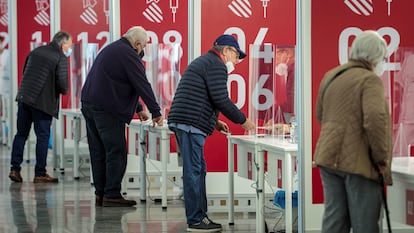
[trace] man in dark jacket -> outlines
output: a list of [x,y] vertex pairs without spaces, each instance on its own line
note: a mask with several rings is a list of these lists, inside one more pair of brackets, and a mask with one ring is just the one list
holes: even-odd
[[183,168],[184,194],[186,214],[188,227],[186,231],[208,232],[221,231],[221,225],[213,222],[207,217],[207,203],[205,182],[206,170],[206,166],[203,152],[205,140],[208,135],[211,135],[214,129],[227,132],[229,131],[228,126],[224,121],[217,120],[220,112],[230,120],[235,123],[241,124],[244,129],[251,130],[255,128],[254,123],[245,117],[245,116],[230,99],[227,87],[227,83],[228,73],[232,72],[239,59],[243,59],[246,55],[240,48],[238,43],[234,37],[230,35],[222,35],[216,39],[212,49],[205,54],[194,60],[186,69],[176,91],[169,114],[168,121],[169,127],[175,134],[181,155],[183,159]]
[[124,199],[121,194],[121,183],[126,169],[127,161],[125,130],[125,123],[130,123],[135,113],[143,120],[147,121],[148,117],[137,100],[141,97],[152,115],[153,124],[162,125],[163,120],[151,86],[147,79],[142,59],[148,38],[145,29],[139,26],[135,26],[130,28],[122,38],[105,47],[98,55],[91,68],[81,92],[82,112],[86,121],[87,134],[91,160],[96,199],[96,206],[135,206],[137,201]]
[[17,125],[17,132],[14,138],[12,150],[11,167],[9,178],[15,182],[22,182],[22,178],[20,173],[25,143],[29,135],[32,123],[33,123],[37,140],[36,145],[36,159],[34,183],[54,183],[59,182],[57,178],[50,177],[46,172],[46,168],[48,148],[48,142],[50,135],[50,128],[53,117],[57,118],[59,109],[59,100],[60,94],[66,94],[68,90],[68,62],[67,58],[71,53],[72,39],[71,35],[66,32],[60,31],[54,35],[52,42],[47,45],[38,47],[31,52],[26,59],[23,71],[23,77],[17,94],[16,101],[18,102]]

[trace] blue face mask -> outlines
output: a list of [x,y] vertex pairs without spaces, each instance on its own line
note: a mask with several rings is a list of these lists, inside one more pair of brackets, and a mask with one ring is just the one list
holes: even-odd
[[64,54],[67,58],[68,57],[72,54],[72,48],[69,48],[68,50],[64,52]]

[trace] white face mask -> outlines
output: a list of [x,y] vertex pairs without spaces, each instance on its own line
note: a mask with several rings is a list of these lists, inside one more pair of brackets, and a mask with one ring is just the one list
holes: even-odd
[[72,48],[68,48],[68,50],[64,52],[65,56],[68,57],[72,54]]
[[276,74],[278,74],[280,76],[285,76],[285,78],[288,74],[288,68],[287,64],[283,63],[281,63],[277,65],[275,69]]
[[379,77],[381,77],[385,71],[385,62],[383,61],[379,63],[375,66],[374,71]]
[[229,61],[224,65],[226,65],[228,74],[229,74],[234,71],[235,68],[233,62]]

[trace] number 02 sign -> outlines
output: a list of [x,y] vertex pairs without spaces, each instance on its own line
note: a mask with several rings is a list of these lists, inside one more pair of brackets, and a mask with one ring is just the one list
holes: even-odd
[[[393,108],[394,99],[394,79],[396,75],[402,68],[402,64],[400,53],[402,48],[414,48],[414,32],[407,22],[412,18],[414,5],[414,1],[408,0],[391,1],[387,0],[369,0],[335,1],[313,0],[311,8],[312,26],[311,38],[312,64],[312,107],[314,112],[320,82],[326,72],[339,64],[343,64],[348,61],[350,48],[352,44],[353,39],[364,30],[376,30],[387,42],[387,57],[385,69],[390,72],[386,75],[382,77],[385,85],[387,98],[390,100],[390,107]],[[318,169],[313,169],[312,181],[313,193],[313,203],[323,203],[323,197],[322,186]],[[314,148],[319,136],[320,126],[314,117],[312,119],[312,148]]]

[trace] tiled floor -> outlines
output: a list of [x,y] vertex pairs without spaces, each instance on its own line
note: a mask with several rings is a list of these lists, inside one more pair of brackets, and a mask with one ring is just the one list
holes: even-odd
[[[9,180],[8,176],[10,164],[10,152],[8,148],[0,145],[0,233],[23,232],[35,232],[39,233],[52,232],[60,233],[74,232],[78,233],[97,232],[101,233],[136,232],[158,233],[163,232],[186,232],[185,214],[182,199],[169,200],[167,210],[162,211],[161,205],[149,200],[145,203],[140,203],[134,208],[115,208],[95,207],[93,188],[88,177],[82,177],[78,180],[73,180],[71,169],[66,169],[64,176],[58,172],[54,172],[52,168],[48,168],[49,174],[59,178],[59,184],[36,184],[32,183],[34,172],[34,159],[28,163],[24,162],[22,168],[23,183],[14,183]],[[210,218],[219,223],[223,224],[223,232],[255,232],[255,214],[235,213],[235,226],[228,226],[227,213],[210,213]],[[139,192],[128,191],[128,198],[139,200]]]

